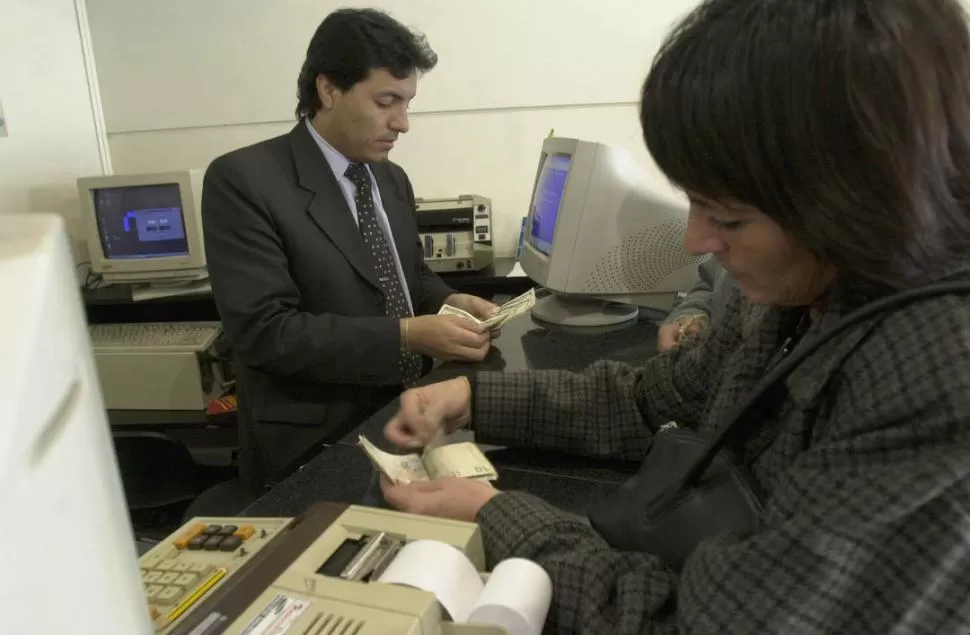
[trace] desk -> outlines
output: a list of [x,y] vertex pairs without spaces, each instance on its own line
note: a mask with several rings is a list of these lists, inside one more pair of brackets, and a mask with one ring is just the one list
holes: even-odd
[[[132,300],[131,288],[127,285],[113,285],[83,292],[83,296],[88,322],[92,324],[154,322],[218,321],[220,318],[211,294],[172,296],[136,302]],[[201,411],[108,410],[110,424],[118,428],[131,427],[144,430],[152,427],[172,434],[190,446],[198,459],[201,455],[195,449],[216,457],[202,461],[219,465],[226,464],[236,443],[235,423],[221,416],[214,420]],[[439,274],[456,291],[490,298],[499,294],[517,295],[536,285],[528,277],[508,277],[515,263],[515,258],[497,258],[493,264],[480,271],[467,271]]]
[[[619,329],[581,332],[541,328],[526,314],[508,322],[488,358],[476,368],[487,370],[567,369],[578,371],[601,358],[640,365],[655,354],[656,328],[651,316]],[[325,448],[300,470],[263,495],[241,514],[251,516],[298,515],[315,501],[330,500],[380,505],[374,472],[363,452],[355,446],[358,434],[363,434],[382,449],[390,449],[382,434],[383,426],[398,408],[398,400],[394,400],[337,444]],[[490,452],[489,457],[500,474],[496,484],[500,489],[528,491],[567,511],[584,514],[589,501],[611,491],[637,469],[635,464],[606,462],[550,453],[504,449]],[[421,383],[431,383],[459,375],[472,366],[465,364],[443,364],[434,369]]]

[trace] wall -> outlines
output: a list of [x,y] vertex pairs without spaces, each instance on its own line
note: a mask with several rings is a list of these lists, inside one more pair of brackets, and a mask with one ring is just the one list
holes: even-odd
[[609,0],[609,10],[587,0],[386,0],[367,3],[320,0],[169,0],[163,3],[122,0],[87,0],[112,159],[117,173],[206,166],[218,154],[288,131],[292,127],[296,76],[312,33],[326,12],[343,5],[377,6],[423,31],[441,58],[438,67],[421,80],[412,109],[411,132],[401,140],[391,157],[408,171],[418,196],[435,197],[474,193],[492,197],[496,214],[495,233],[499,254],[513,254],[521,216],[525,215],[542,139],[554,128],[557,135],[596,140],[628,148],[656,178],[657,188],[670,189],[657,174],[641,142],[636,110],[637,92],[661,37],[672,22],[695,4],[695,0],[656,2]]
[[101,173],[108,167],[106,147],[103,162],[99,140],[97,90],[91,91],[82,34],[86,29],[83,0],[22,0],[0,0],[0,95],[9,134],[0,138],[0,213],[55,212],[66,217],[78,258],[87,253],[79,243],[82,238],[76,189],[76,177]]

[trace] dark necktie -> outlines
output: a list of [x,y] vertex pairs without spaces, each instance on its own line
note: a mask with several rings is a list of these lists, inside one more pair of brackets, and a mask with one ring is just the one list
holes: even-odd
[[[344,174],[356,187],[355,200],[359,229],[376,272],[380,286],[384,296],[385,311],[388,316],[401,319],[411,317],[411,313],[402,283],[397,274],[392,252],[392,247],[377,220],[369,172],[362,163],[351,163]],[[418,354],[402,351],[400,363],[404,384],[408,386],[412,385],[420,378],[422,369],[422,358]]]

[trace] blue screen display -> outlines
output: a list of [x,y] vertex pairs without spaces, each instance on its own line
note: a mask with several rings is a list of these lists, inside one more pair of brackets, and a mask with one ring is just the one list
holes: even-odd
[[570,155],[550,155],[547,156],[540,174],[534,197],[531,219],[530,244],[539,251],[548,256],[551,252],[556,225],[571,159]]
[[185,256],[190,252],[183,217],[180,189],[177,183],[166,184],[105,188],[94,190],[94,207],[104,256],[109,259],[144,259]]

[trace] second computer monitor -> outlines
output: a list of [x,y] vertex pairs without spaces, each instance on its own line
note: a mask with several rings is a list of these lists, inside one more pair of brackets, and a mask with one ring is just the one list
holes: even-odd
[[87,243],[93,272],[100,275],[107,283],[179,283],[207,278],[207,270],[202,236],[201,207],[202,172],[198,170],[183,170],[161,173],[86,177],[78,180],[78,188],[88,235]]
[[644,171],[625,150],[596,142],[554,137],[544,140],[534,184],[520,260],[526,274],[553,294],[539,301],[532,314],[542,321],[573,326],[594,326],[619,323],[636,318],[640,306],[669,309],[677,293],[688,290],[697,279],[697,265],[704,258],[687,253],[684,244],[688,206],[671,195],[660,195],[647,179]]

